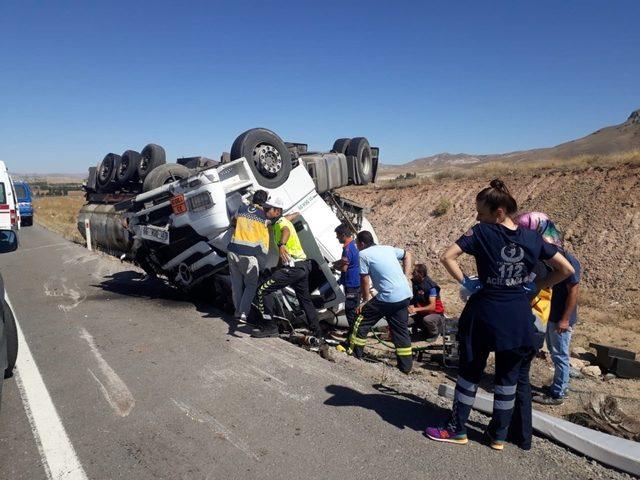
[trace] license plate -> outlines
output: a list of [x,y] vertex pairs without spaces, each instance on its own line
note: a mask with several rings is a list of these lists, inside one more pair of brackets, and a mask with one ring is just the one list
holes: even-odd
[[159,242],[165,244],[169,244],[169,233],[168,229],[164,228],[147,225],[143,225],[140,229],[140,236],[145,239]]
[[172,210],[174,214],[179,215],[183,214],[187,212],[187,206],[185,200],[184,194],[179,194],[179,195],[172,197],[170,202],[171,204]]

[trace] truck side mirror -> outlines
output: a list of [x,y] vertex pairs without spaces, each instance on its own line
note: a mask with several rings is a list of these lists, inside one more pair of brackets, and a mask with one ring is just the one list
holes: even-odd
[[18,247],[18,237],[15,231],[11,230],[0,230],[0,253],[7,253],[15,251]]

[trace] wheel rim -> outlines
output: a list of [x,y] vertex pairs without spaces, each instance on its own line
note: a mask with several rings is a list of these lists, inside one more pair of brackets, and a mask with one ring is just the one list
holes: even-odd
[[256,146],[253,150],[253,160],[259,171],[269,177],[275,177],[282,168],[283,162],[280,154],[276,148],[272,145],[263,143]]
[[369,173],[371,166],[371,155],[369,150],[368,149],[364,149],[362,153],[361,160],[360,159],[361,165],[361,169],[362,173],[366,175]]
[[101,167],[99,174],[99,178],[102,183],[108,182],[109,178],[110,162],[108,161],[103,161]]
[[143,157],[140,162],[140,169],[141,173],[145,173],[147,171],[149,163],[149,160],[145,157]]
[[164,181],[164,185],[172,183],[183,179],[183,177],[179,175],[172,175]]
[[121,163],[118,172],[118,176],[120,177],[124,177],[125,174],[128,169],[129,165],[129,163],[128,159],[123,158],[121,161]]

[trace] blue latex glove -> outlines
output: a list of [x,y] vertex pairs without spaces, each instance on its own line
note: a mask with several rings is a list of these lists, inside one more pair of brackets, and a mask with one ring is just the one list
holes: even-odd
[[523,284],[523,288],[527,294],[528,295],[532,297],[534,297],[538,292],[538,288],[535,282],[531,281]]
[[465,275],[461,284],[467,291],[468,289],[470,296],[476,293],[483,288],[482,282],[477,278],[470,278]]

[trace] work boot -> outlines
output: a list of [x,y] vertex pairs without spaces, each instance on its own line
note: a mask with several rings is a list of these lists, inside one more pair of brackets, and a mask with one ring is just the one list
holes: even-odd
[[278,337],[279,335],[279,331],[277,325],[273,324],[267,324],[261,326],[258,328],[252,330],[251,337],[255,338],[259,338]]
[[561,405],[565,402],[563,397],[554,397],[547,395],[537,395],[532,398],[533,402],[543,405]]

